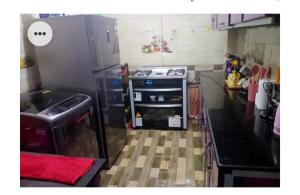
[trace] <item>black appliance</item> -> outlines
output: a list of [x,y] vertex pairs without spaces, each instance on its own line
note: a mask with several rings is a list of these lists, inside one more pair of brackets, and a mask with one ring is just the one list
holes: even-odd
[[129,82],[131,101],[131,109],[133,126],[134,128],[153,129],[187,129],[187,89],[186,85],[187,71],[187,66],[160,67],[144,67],[136,71],[133,75],[129,77]]

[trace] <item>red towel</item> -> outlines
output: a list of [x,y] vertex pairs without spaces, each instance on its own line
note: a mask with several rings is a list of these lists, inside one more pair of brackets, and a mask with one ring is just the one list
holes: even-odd
[[43,155],[35,154],[21,153],[20,168],[20,174],[21,178],[45,180],[61,183],[69,184],[74,185],[79,179],[82,176],[87,172],[94,163],[95,159],[85,158],[71,157],[61,156]]

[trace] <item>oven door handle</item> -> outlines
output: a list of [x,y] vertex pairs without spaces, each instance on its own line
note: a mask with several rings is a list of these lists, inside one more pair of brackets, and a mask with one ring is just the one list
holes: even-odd
[[109,104],[110,107],[124,107],[124,104]]
[[178,107],[182,107],[182,104],[136,104],[134,105],[138,107],[142,107],[157,108],[167,108]]
[[116,92],[123,92],[123,88],[115,88],[111,89],[107,89],[107,91]]
[[135,88],[132,90],[137,91],[144,91],[159,92],[163,92],[178,91],[182,91],[182,88],[151,88],[153,89],[149,88]]

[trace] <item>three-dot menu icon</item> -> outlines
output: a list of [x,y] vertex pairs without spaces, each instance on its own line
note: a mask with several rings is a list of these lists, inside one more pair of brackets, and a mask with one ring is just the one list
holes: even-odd
[[29,40],[33,45],[38,46],[45,46],[45,45],[49,44],[52,39],[53,34],[51,26],[47,23],[43,21],[38,21],[33,23],[32,23],[28,29],[27,35]]

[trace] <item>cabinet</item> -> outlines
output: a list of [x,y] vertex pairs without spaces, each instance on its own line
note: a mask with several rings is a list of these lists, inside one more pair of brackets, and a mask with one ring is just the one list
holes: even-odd
[[210,144],[208,147],[206,152],[207,166],[205,172],[206,170],[206,183],[205,181],[206,187],[218,187],[219,185],[219,181],[218,183],[219,177],[219,170],[216,161],[213,144]]
[[230,14],[230,25],[234,25],[237,24],[242,23],[242,20],[243,14]]
[[[253,167],[247,167],[238,165],[240,164],[230,163],[232,158],[239,158],[239,156],[226,155],[224,159],[224,151],[222,151],[222,145],[218,142],[215,141],[216,137],[216,131],[214,131],[212,127],[216,127],[216,125],[212,124],[209,106],[205,101],[203,92],[204,92],[200,82],[201,100],[201,105],[200,120],[201,124],[200,128],[202,132],[202,137],[204,145],[204,185],[206,187],[276,187],[280,186],[280,173],[277,171],[265,169],[257,169]],[[229,141],[228,143],[233,143]]]
[[206,121],[205,123],[204,132],[203,134],[205,138],[204,144],[205,146],[205,152],[204,171],[204,176],[205,180],[204,183],[205,187],[217,187],[220,185],[219,182],[219,169],[217,165],[215,153],[215,149],[213,143],[211,135],[210,128],[209,124],[207,120],[208,120],[207,112],[205,111],[206,109],[205,108],[203,109],[205,112],[201,114],[203,114]]
[[243,22],[248,22],[254,20],[263,18],[267,16],[266,14],[243,14]]
[[259,26],[274,25],[278,25],[280,22],[280,15],[278,14],[215,14],[217,15],[212,15],[212,26],[214,29],[221,30],[226,30],[235,28],[250,27]]
[[229,25],[229,18],[230,14],[218,14],[217,17],[217,27],[220,28],[228,27]]
[[218,166],[217,161],[216,154],[217,156],[216,150],[211,137],[211,130],[208,125],[205,131],[206,135],[205,153],[204,170],[204,186],[207,187],[280,187],[280,177],[279,173],[275,172],[264,171],[258,170],[247,170],[238,168],[233,166],[227,167]]

